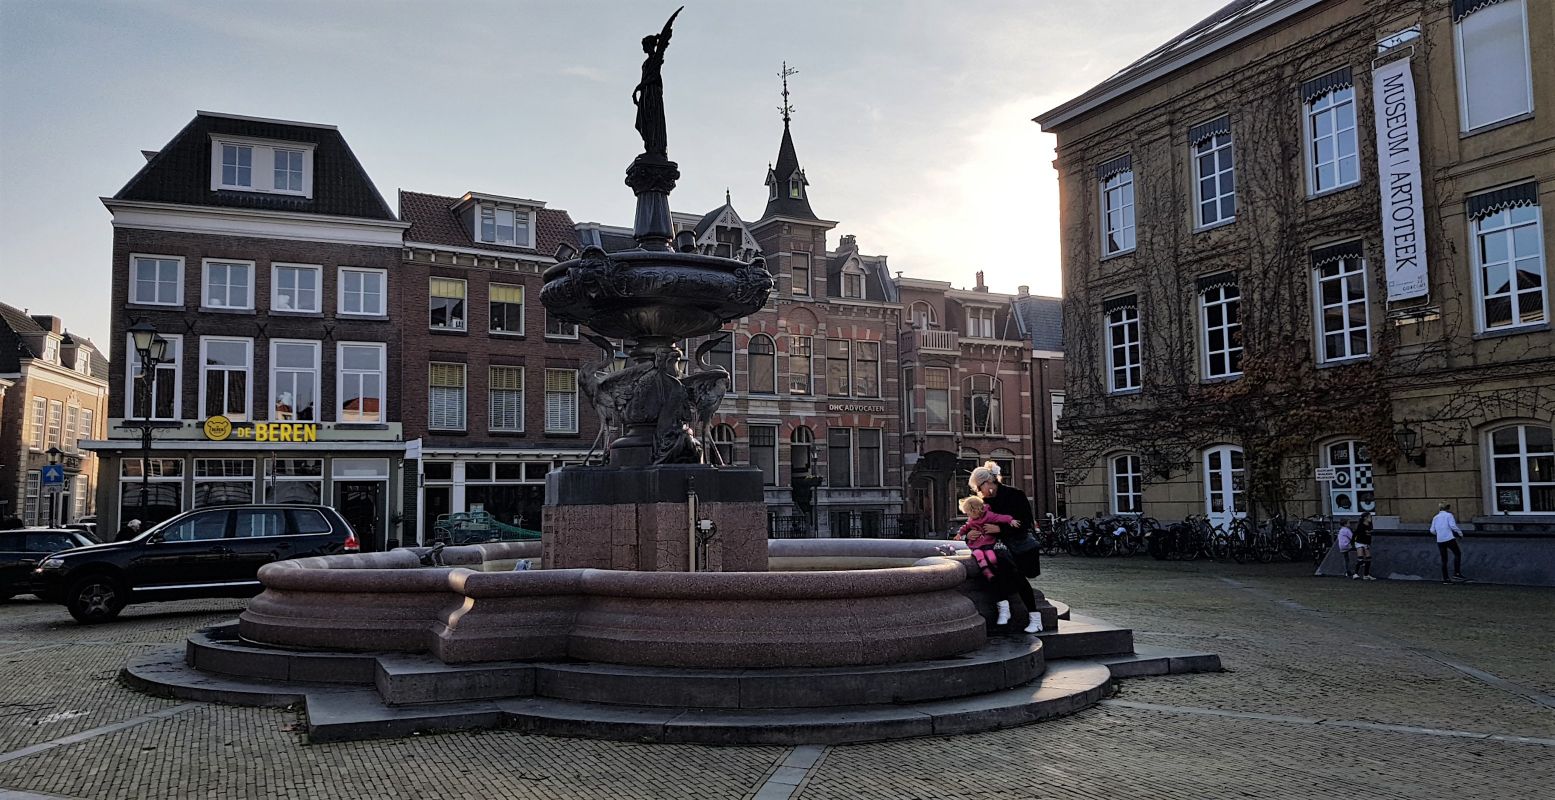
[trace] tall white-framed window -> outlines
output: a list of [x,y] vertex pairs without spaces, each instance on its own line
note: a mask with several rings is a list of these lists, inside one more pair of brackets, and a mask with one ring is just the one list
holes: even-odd
[[466,406],[466,365],[461,363],[430,362],[429,367],[429,410],[428,427],[435,430],[464,430]]
[[1359,241],[1322,248],[1313,252],[1317,327],[1320,361],[1326,363],[1367,357],[1370,352],[1368,294],[1366,266]]
[[828,472],[828,487],[850,487],[854,486],[852,439],[852,430],[847,428],[830,428],[827,432]]
[[210,189],[268,193],[312,197],[315,143],[295,141],[275,141],[239,136],[213,136],[211,143],[211,164]]
[[[149,378],[150,418],[160,420],[174,420],[182,418],[182,395],[181,386],[183,355],[182,350],[183,336],[179,334],[160,334],[168,342],[164,360],[158,363],[154,374]],[[133,338],[127,335],[125,386],[127,417],[145,420],[147,410],[141,406],[144,400],[140,384],[142,368],[139,353],[135,350]]]
[[923,367],[925,390],[925,411],[926,429],[930,432],[946,432],[951,430],[950,401],[950,369],[942,367]]
[[1107,300],[1104,305],[1107,349],[1108,390],[1112,393],[1136,391],[1142,387],[1142,351],[1139,308],[1135,294]]
[[179,306],[183,305],[183,274],[184,258],[175,256],[132,255],[129,295],[129,302],[133,304]]
[[1494,0],[1475,2],[1455,0],[1453,10],[1461,130],[1466,132],[1531,113],[1533,109],[1532,75],[1528,29],[1526,0]]
[[1307,171],[1309,196],[1357,184],[1359,175],[1355,93],[1349,67],[1304,83],[1303,88]]
[[432,277],[429,281],[429,327],[434,330],[453,330],[462,331],[467,329],[467,282],[459,279]]
[[62,449],[68,452],[74,452],[78,451],[80,408],[75,403],[66,406]]
[[713,446],[716,450],[719,462],[724,465],[731,465],[735,464],[734,457],[735,431],[733,427],[727,424],[719,424],[712,427],[709,435]]
[[522,285],[491,283],[489,287],[489,332],[522,336],[524,332],[524,289]]
[[974,338],[995,338],[995,310],[989,307],[975,306],[967,306],[965,310],[966,316],[966,328],[965,335]]
[[851,371],[850,356],[853,344],[850,340],[833,338],[826,341],[827,391],[829,396],[846,397],[851,395]]
[[880,341],[857,341],[852,343],[853,355],[853,396],[863,398],[881,398]]
[[491,366],[489,370],[489,404],[488,425],[490,430],[504,432],[522,432],[524,428],[524,368],[517,366]]
[[221,171],[220,184],[222,188],[251,188],[253,184],[253,147],[239,144],[218,144],[221,157]]
[[304,190],[304,151],[276,148],[273,152],[273,189],[278,192],[301,194]]
[[1125,454],[1112,457],[1110,462],[1112,514],[1142,514],[1142,473],[1140,456],[1133,454]]
[[1240,375],[1243,349],[1240,316],[1240,299],[1239,288],[1231,276],[1213,276],[1209,279],[1201,279],[1200,298],[1201,323],[1203,334],[1201,341],[1204,375],[1209,379],[1234,377]]
[[1491,331],[1548,322],[1548,273],[1543,254],[1544,244],[1536,184],[1528,183],[1470,197],[1468,201],[1471,230],[1474,244],[1475,284],[1480,330]]
[[861,428],[856,430],[856,484],[861,487],[876,487],[883,486],[883,431],[877,428]]
[[1102,223],[1102,253],[1104,257],[1130,251],[1135,248],[1135,222],[1134,181],[1130,157],[1126,156],[1104,163],[1100,180]]
[[807,252],[795,252],[790,254],[791,272],[791,292],[797,296],[811,296],[811,254]]
[[46,443],[51,447],[58,447],[62,446],[64,406],[62,401],[50,400],[48,406],[48,425],[46,437]]
[[1190,133],[1195,179],[1196,226],[1202,228],[1230,222],[1236,218],[1236,201],[1233,141],[1228,118],[1222,118],[1194,128]]
[[272,286],[271,311],[317,313],[321,311],[321,293],[322,267],[314,265],[274,263],[272,267]]
[[94,410],[90,408],[82,408],[81,412],[79,432],[80,439],[88,440],[95,439],[95,432],[94,423],[95,417]]
[[758,334],[751,337],[748,344],[748,352],[747,367],[749,392],[756,394],[776,394],[776,360],[775,345],[772,338],[764,334]]
[[789,393],[793,395],[808,395],[812,393],[812,378],[813,338],[808,336],[790,336],[788,351],[788,374],[790,386]]
[[381,343],[361,342],[339,342],[337,346],[337,421],[344,423],[379,423],[385,420],[384,400],[386,345]]
[[481,205],[478,217],[478,240],[482,242],[517,247],[534,247],[533,236],[532,212],[527,209]]
[[761,470],[764,486],[778,486],[777,475],[778,454],[776,425],[749,425],[750,464]]
[[1489,437],[1490,469],[1493,513],[1501,514],[1555,514],[1555,432],[1549,424],[1519,424],[1491,430]]
[[1061,438],[1061,420],[1063,416],[1066,394],[1065,392],[1050,392],[1050,410],[1052,439],[1058,442]]
[[387,275],[386,270],[349,267],[340,267],[338,275],[339,285],[338,289],[339,299],[337,312],[342,315],[386,316],[386,289]]
[[39,396],[34,396],[32,400],[29,441],[30,449],[37,451],[43,451],[47,446],[45,437],[48,402],[46,398]]
[[545,374],[546,433],[578,433],[577,374],[576,370],[560,369],[546,369]]
[[273,339],[270,344],[270,420],[319,421],[321,343],[317,341]]
[[249,261],[204,260],[203,267],[202,307],[208,309],[253,310],[253,285],[254,263]]
[[983,374],[969,376],[963,383],[963,417],[962,430],[968,435],[1002,435],[1001,382],[994,376]]
[[1376,506],[1372,466],[1366,442],[1358,440],[1342,440],[1327,444],[1323,449],[1323,463],[1334,470],[1334,479],[1328,483],[1329,511],[1336,516],[1355,515],[1361,512],[1375,512]]
[[1233,519],[1245,516],[1247,510],[1245,496],[1245,457],[1242,449],[1233,445],[1222,445],[1206,449],[1204,457],[1206,512],[1212,524],[1228,526]]
[[793,429],[790,438],[790,471],[792,475],[803,476],[811,474],[815,466],[814,437],[813,429],[807,426],[801,425]]
[[204,417],[222,415],[233,421],[246,421],[251,419],[252,389],[253,340],[248,338],[224,337],[201,337],[200,342],[201,378],[199,396]]

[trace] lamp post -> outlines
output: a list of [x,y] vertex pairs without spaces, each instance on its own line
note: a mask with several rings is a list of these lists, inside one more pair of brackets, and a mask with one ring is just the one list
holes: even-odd
[[[54,490],[52,483],[47,491],[49,508],[48,521],[48,527],[52,529],[56,524],[56,513],[60,492]],[[63,453],[57,446],[50,446],[46,452],[47,462],[51,467],[61,464]]]
[[139,406],[142,413],[140,422],[142,459],[142,493],[140,499],[140,517],[143,523],[147,522],[149,502],[149,485],[152,437],[155,426],[151,420],[153,415],[151,389],[157,367],[166,359],[168,341],[159,335],[154,325],[143,319],[129,329],[141,368],[138,384]]

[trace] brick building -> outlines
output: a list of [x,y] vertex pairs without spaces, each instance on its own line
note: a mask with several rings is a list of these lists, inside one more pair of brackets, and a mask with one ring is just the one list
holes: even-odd
[[399,355],[403,368],[402,416],[406,439],[421,439],[421,458],[406,468],[406,535],[430,538],[440,516],[482,510],[504,523],[539,531],[546,473],[559,465],[581,462],[598,435],[597,415],[581,406],[577,376],[580,365],[603,355],[597,347],[580,338],[577,326],[550,318],[539,300],[543,273],[560,249],[579,250],[579,238],[567,213],[534,200],[470,192],[458,198],[400,191],[400,214],[409,225],[393,303],[401,334]]
[[[103,436],[108,420],[108,361],[92,342],[67,332],[60,317],[29,314],[0,302],[0,412],[0,518],[17,517],[29,525],[44,525],[51,519],[49,503],[54,503],[53,520],[61,525],[96,512],[97,457],[80,444]],[[62,492],[52,495],[41,486],[40,475],[52,448],[62,452],[59,461],[66,473]]]
[[[113,218],[111,355],[118,367],[110,383],[108,436],[90,445],[103,457],[98,501],[102,528],[110,531],[130,516],[152,522],[199,506],[237,502],[322,502],[336,506],[356,527],[364,548],[379,548],[401,535],[396,526],[404,448],[400,424],[399,317],[389,301],[397,287],[403,228],[337,130],[331,126],[200,112],[112,197],[102,199]],[[127,330],[147,321],[168,341],[168,357],[143,386],[137,379],[140,364]],[[142,463],[140,432],[123,422],[157,422],[150,467]]]

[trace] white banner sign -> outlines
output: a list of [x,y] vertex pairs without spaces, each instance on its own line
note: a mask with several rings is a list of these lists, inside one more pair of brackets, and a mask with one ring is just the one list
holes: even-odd
[[1425,235],[1424,210],[1420,173],[1420,149],[1415,91],[1409,58],[1402,58],[1374,69],[1372,91],[1374,102],[1385,268],[1389,302],[1427,296],[1429,291]]

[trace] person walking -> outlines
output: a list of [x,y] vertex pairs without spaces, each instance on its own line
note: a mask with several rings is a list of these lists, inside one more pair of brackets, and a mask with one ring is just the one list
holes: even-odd
[[1355,527],[1353,535],[1353,543],[1356,551],[1357,565],[1357,572],[1363,580],[1377,580],[1371,573],[1372,556],[1371,551],[1373,525],[1370,512],[1363,512]]
[[1458,540],[1462,538],[1463,533],[1450,509],[1450,503],[1442,502],[1439,506],[1439,510],[1431,522],[1431,532],[1435,535],[1441,563],[1442,583],[1447,584],[1453,583],[1448,574],[1448,552],[1453,553],[1454,561],[1453,577],[1458,581],[1467,581],[1461,570],[1462,555]]
[[1337,533],[1336,545],[1344,560],[1344,570],[1347,577],[1353,579],[1357,579],[1361,576],[1352,566],[1352,551],[1354,539],[1354,533],[1348,521],[1341,521],[1340,527]]
[[1032,505],[1026,495],[1017,488],[1001,484],[997,473],[987,465],[973,470],[968,482],[970,489],[984,500],[988,511],[1009,516],[1020,523],[1019,527],[1012,525],[985,525],[983,530],[996,536],[1008,551],[1021,578],[1014,581],[1015,588],[1030,615],[1030,621],[1023,632],[1030,633],[1040,632],[1042,628],[1034,593],[1028,579],[1040,575],[1040,543],[1029,533],[1035,526]]
[[137,519],[130,520],[116,532],[114,542],[127,541],[137,536],[141,529],[142,525],[141,521]]

